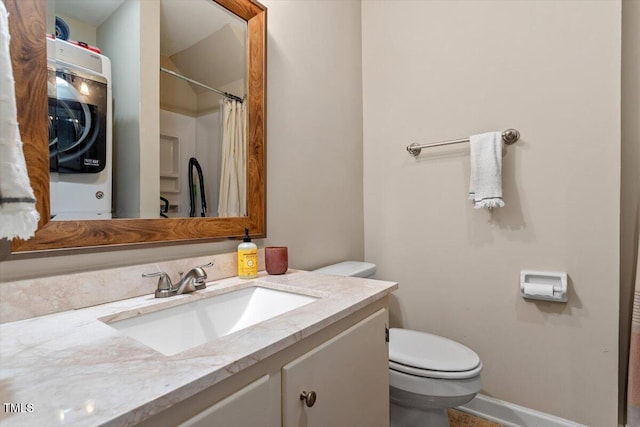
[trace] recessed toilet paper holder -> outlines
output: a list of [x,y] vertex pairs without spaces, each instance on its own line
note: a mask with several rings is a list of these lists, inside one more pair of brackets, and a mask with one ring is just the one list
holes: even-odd
[[562,302],[568,302],[567,283],[567,272],[547,272],[523,270],[520,273],[520,293],[523,298]]

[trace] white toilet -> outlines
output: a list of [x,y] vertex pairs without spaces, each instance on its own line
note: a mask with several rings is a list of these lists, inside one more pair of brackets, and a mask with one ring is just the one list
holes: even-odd
[[[475,352],[461,344],[449,339],[432,334],[405,329],[391,328],[389,336],[390,403],[391,427],[449,427],[447,409],[469,402],[481,389],[480,373],[482,369],[482,362]],[[314,270],[322,273],[357,277],[374,278],[376,269],[375,264],[361,262],[347,261]]]

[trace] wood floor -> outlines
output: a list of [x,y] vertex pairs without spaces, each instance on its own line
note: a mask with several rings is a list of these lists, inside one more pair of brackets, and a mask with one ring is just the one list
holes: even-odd
[[494,422],[490,421],[453,409],[449,409],[448,412],[449,417],[450,427],[502,427],[502,425]]

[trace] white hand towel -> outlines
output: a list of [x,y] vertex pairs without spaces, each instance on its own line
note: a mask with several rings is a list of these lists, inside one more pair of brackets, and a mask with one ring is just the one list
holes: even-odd
[[469,199],[474,200],[474,208],[492,208],[505,206],[502,197],[502,136],[501,132],[491,132],[482,134],[476,135],[470,137],[470,180]]
[[33,236],[38,225],[39,215],[35,208],[35,198],[29,180],[18,126],[14,82],[9,52],[9,46],[10,38],[8,26],[8,16],[4,3],[0,1],[0,238],[12,239],[16,237],[26,239]]

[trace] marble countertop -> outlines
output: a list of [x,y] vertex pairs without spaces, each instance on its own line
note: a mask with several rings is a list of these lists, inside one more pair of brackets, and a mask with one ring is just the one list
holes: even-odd
[[[287,274],[273,277],[261,272],[256,279],[242,280],[237,277],[209,282],[206,290],[159,300],[150,295],[8,323],[0,325],[0,396],[5,407],[0,410],[0,423],[3,427],[18,426],[117,426],[134,425],[266,358],[385,296],[397,288],[397,283],[326,275],[317,273],[290,270]],[[130,316],[132,312],[140,314],[158,309],[158,305],[171,306],[249,286],[253,283],[263,286],[321,297],[312,303],[245,329],[172,356],[165,356],[123,334],[101,321]]]

